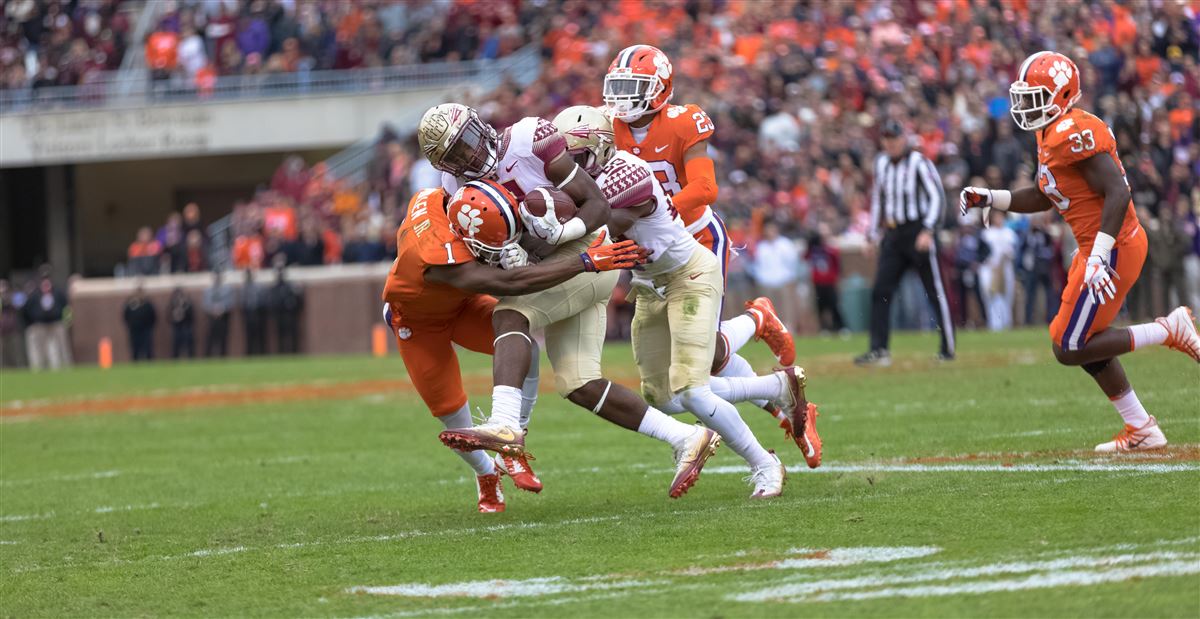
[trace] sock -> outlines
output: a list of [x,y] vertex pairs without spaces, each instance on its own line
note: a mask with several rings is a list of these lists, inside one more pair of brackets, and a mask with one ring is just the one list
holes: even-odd
[[727,338],[728,348],[728,352],[731,356],[739,350],[754,336],[756,329],[756,322],[747,314],[744,313],[736,317],[726,320],[720,323],[719,330]]
[[[739,355],[735,354],[731,354],[726,366],[719,372],[717,376],[722,377],[741,377],[748,378],[757,376],[754,370],[748,361]],[[768,404],[768,399],[751,399],[750,402],[761,408],[767,408]],[[737,401],[729,398],[722,398],[732,402]],[[722,397],[720,393],[717,397]]]
[[693,426],[681,422],[650,406],[647,410],[639,426],[638,432],[656,439],[669,443],[675,448],[680,448],[695,431]]
[[732,450],[747,461],[751,468],[768,465],[774,462],[769,452],[761,446],[734,406],[728,402],[716,396],[708,386],[687,388],[682,394],[684,403],[690,411],[706,425],[718,433]]
[[1135,428],[1141,428],[1149,422],[1149,415],[1140,402],[1132,388],[1123,395],[1110,399],[1117,411],[1121,416],[1126,424]]
[[540,378],[540,368],[539,349],[535,340],[532,347],[531,364],[521,390],[521,406],[519,420],[520,429],[525,430],[528,426],[531,414],[537,400]]
[[662,404],[662,412],[663,412],[669,415],[677,415],[682,414],[688,411],[683,402],[681,394],[676,394],[667,402]]
[[1132,345],[1132,350],[1136,350],[1148,346],[1164,344],[1169,334],[1166,327],[1156,322],[1152,322],[1137,325],[1133,325],[1128,328],[1130,333]]
[[742,402],[750,400],[769,400],[780,399],[783,395],[784,384],[775,373],[763,376],[755,376],[750,378],[738,377],[710,377],[710,389],[719,398],[729,402]]
[[[484,450],[467,452],[452,450],[457,454],[474,470],[477,475],[489,475],[495,473],[494,462]],[[459,429],[469,427],[473,425],[468,405],[464,405],[459,410],[452,414],[438,418],[447,429]]]
[[501,385],[493,387],[492,404],[492,411],[487,423],[499,423],[514,428],[519,428],[522,403],[522,392],[519,388]]

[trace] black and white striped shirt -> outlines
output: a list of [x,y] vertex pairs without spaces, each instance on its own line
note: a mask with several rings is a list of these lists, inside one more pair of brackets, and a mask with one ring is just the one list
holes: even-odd
[[933,230],[940,224],[945,204],[945,193],[937,169],[930,160],[917,151],[912,151],[895,162],[885,153],[880,154],[876,160],[871,202],[872,232],[877,233],[883,227],[892,228],[912,222],[920,222],[924,228]]

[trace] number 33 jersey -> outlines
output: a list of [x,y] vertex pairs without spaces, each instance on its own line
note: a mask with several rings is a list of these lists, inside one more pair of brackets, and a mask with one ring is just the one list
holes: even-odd
[[[658,112],[647,127],[647,133],[641,142],[636,141],[628,123],[614,119],[613,124],[615,146],[620,150],[627,151],[649,163],[660,185],[668,196],[673,196],[688,184],[684,158],[685,152],[696,144],[713,137],[714,125],[705,112],[695,104],[683,105],[670,105]],[[707,227],[713,216],[709,204],[699,208],[679,213],[688,231],[695,234]]]
[[[1125,173],[1119,157],[1114,136],[1102,120],[1083,110],[1074,108],[1036,133],[1037,138],[1039,166],[1037,178],[1038,187],[1056,208],[1070,226],[1082,252],[1088,252],[1100,227],[1105,196],[1091,189],[1078,165],[1091,157],[1104,154],[1112,158],[1123,177]],[[1117,237],[1118,243],[1135,235],[1140,227],[1133,204],[1130,200],[1121,230]]]

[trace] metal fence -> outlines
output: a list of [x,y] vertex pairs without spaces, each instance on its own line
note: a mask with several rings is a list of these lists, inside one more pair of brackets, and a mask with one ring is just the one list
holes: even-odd
[[104,73],[89,83],[76,86],[33,89],[0,90],[0,114],[95,108],[140,107],[167,103],[188,103],[356,94],[442,87],[477,82],[485,89],[494,87],[505,75],[524,83],[540,68],[540,51],[536,44],[531,44],[500,59],[456,62],[438,62],[414,65],[348,70],[302,71],[287,73],[236,75],[219,77],[206,87],[175,79],[155,80],[123,75],[118,71]]

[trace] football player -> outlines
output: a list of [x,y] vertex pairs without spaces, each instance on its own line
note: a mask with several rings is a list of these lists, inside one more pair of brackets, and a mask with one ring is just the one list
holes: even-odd
[[[671,198],[688,231],[718,258],[724,277],[732,251],[724,222],[710,207],[718,193],[713,162],[707,152],[708,139],[713,135],[714,125],[704,111],[695,105],[669,105],[673,92],[673,67],[662,50],[648,45],[635,45],[622,50],[612,62],[604,79],[603,96],[613,123],[616,147],[633,154],[648,162],[667,196]],[[761,297],[747,303],[745,314],[721,322],[711,372],[718,376],[752,377],[756,375],[749,363],[736,353],[752,337],[764,340],[782,365],[789,366],[796,360],[794,343],[786,327],[778,317],[770,299]],[[800,447],[802,433],[792,433],[797,420],[789,420],[778,408],[763,400],[757,400],[756,404],[776,416],[787,433],[795,437]]]
[[[432,414],[447,428],[463,428],[472,424],[453,343],[483,354],[493,354],[492,315],[497,302],[491,295],[520,295],[544,290],[582,273],[632,267],[640,256],[633,242],[591,246],[575,260],[548,262],[524,269],[507,271],[479,264],[470,246],[453,234],[447,214],[448,196],[441,188],[419,191],[410,201],[404,223],[397,232],[397,254],[384,287],[385,318],[397,339],[398,346],[412,383]],[[459,454],[477,474],[479,512],[505,511],[500,475],[509,473],[517,487],[537,493],[543,487],[523,456],[498,455],[494,461],[481,452],[459,452]],[[528,367],[521,412],[525,424],[537,397],[538,365],[535,355]]]
[[[551,123],[535,117],[524,118],[499,135],[471,109],[457,104],[445,104],[427,110],[418,130],[419,147],[433,166],[443,172],[443,188],[453,193],[473,179],[491,179],[479,193],[462,194],[459,208],[451,212],[451,221],[459,223],[456,230],[480,260],[510,268],[523,266],[529,257],[522,241],[543,261],[578,260],[578,255],[601,235],[596,229],[608,222],[610,206],[593,179],[565,154],[565,143]],[[690,488],[719,443],[720,435],[710,430],[684,424],[655,409],[631,391],[602,377],[601,356],[606,328],[606,306],[619,277],[615,271],[581,274],[559,285],[535,294],[503,298],[496,305],[492,320],[495,334],[492,411],[485,424],[441,433],[446,445],[466,451],[484,449],[517,456],[524,452],[524,435],[520,428],[521,384],[534,354],[531,330],[544,329],[547,354],[555,373],[558,394],[616,424],[670,443],[675,451],[676,473],[668,494],[676,499]],[[540,219],[517,205],[526,194],[546,185],[563,189],[579,207],[577,217],[561,224],[552,208]],[[493,190],[495,185],[506,189],[513,199]],[[490,241],[475,241],[481,234],[489,235]]]
[[[607,228],[617,239],[622,235],[638,242],[650,254],[648,263],[633,273],[635,312],[632,327],[632,344],[645,398],[668,413],[689,411],[719,434],[751,467],[750,481],[754,487],[751,498],[779,497],[787,472],[777,456],[760,445],[733,405],[715,394],[710,384],[710,362],[716,342],[716,326],[725,283],[717,258],[687,232],[648,164],[630,153],[614,149],[611,123],[603,111],[589,106],[573,106],[562,111],[553,121],[566,142],[567,152],[586,173],[594,177],[613,209]],[[804,396],[804,370],[790,366],[771,378],[789,408],[810,407]]]
[[1025,59],[1010,89],[1011,114],[1018,127],[1035,133],[1038,149],[1037,186],[1013,191],[966,186],[960,194],[960,210],[965,214],[971,207],[987,207],[1019,213],[1032,213],[1056,209],[1069,224],[1080,249],[1072,261],[1059,312],[1050,325],[1053,352],[1060,364],[1080,367],[1094,379],[1124,420],[1124,429],[1110,441],[1095,446],[1097,452],[1129,452],[1166,447],[1167,441],[1153,416],[1149,415],[1132,389],[1117,356],[1149,346],[1163,345],[1185,353],[1200,363],[1200,342],[1190,309],[1182,306],[1154,322],[1123,328],[1109,328],[1130,288],[1137,280],[1147,253],[1147,235],[1138,221],[1113,134],[1100,118],[1074,106],[1081,96],[1079,69],[1066,55],[1043,50]]

